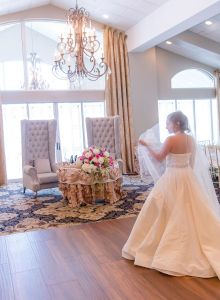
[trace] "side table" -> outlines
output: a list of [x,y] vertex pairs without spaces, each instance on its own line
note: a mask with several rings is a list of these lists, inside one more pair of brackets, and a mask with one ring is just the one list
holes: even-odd
[[68,204],[72,207],[76,207],[83,203],[86,204],[95,204],[96,200],[102,199],[109,203],[113,203],[121,199],[124,194],[122,191],[122,177],[120,169],[117,167],[111,168],[107,176],[102,178],[98,178],[93,174],[88,174],[81,170],[76,168],[74,164],[64,164],[59,167],[57,171],[59,183],[59,188],[63,195],[66,200],[67,198]]

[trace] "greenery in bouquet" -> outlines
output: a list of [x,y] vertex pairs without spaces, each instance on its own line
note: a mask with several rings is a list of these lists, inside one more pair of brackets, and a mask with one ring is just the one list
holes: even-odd
[[82,155],[77,158],[76,163],[76,167],[88,174],[92,174],[104,177],[104,176],[109,175],[108,174],[110,170],[114,165],[114,161],[110,154],[105,148],[101,147],[89,147],[83,151]]

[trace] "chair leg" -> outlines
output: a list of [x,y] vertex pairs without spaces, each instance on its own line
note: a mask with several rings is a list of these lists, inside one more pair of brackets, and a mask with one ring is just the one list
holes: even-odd
[[25,195],[26,188],[27,187],[23,187],[23,192]]

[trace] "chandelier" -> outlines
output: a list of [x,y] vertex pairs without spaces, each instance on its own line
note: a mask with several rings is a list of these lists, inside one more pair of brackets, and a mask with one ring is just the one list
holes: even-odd
[[30,55],[27,61],[30,62],[30,66],[29,70],[30,74],[30,82],[28,86],[29,89],[32,90],[41,90],[48,89],[49,87],[49,85],[46,80],[44,80],[41,74],[40,59],[36,52],[30,52]]
[[57,48],[54,59],[53,72],[56,77],[60,79],[67,79],[71,82],[81,82],[85,77],[92,81],[98,80],[101,76],[110,74],[110,70],[104,59],[104,55],[100,47],[100,43],[97,39],[95,29],[91,27],[91,21],[89,18],[89,13],[82,7],[78,8],[77,0],[75,8],[70,8],[68,11],[67,25],[68,29],[66,34],[60,36],[57,46]]

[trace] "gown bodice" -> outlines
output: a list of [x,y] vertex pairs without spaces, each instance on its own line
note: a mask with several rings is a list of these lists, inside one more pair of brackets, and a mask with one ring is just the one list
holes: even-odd
[[190,166],[190,161],[191,153],[178,154],[170,153],[169,153],[166,158],[166,167],[169,168],[185,168]]

